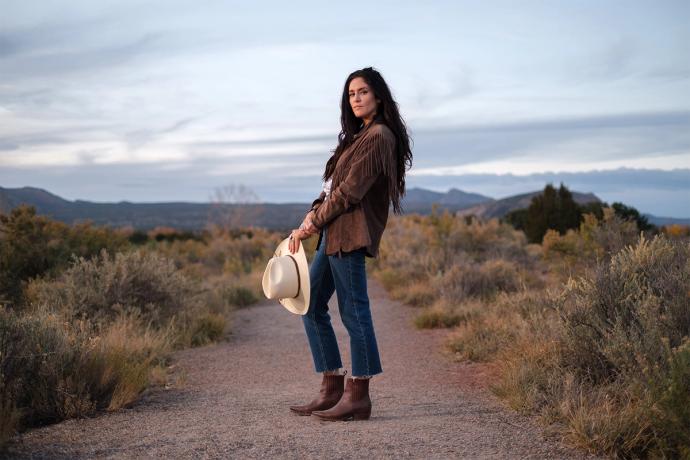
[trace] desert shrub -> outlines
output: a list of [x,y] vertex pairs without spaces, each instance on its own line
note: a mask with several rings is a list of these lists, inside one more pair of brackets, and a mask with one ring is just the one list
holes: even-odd
[[[204,236],[202,232],[196,232],[185,230],[181,230],[169,227],[158,226],[146,233],[146,240],[154,240],[158,242],[164,241],[168,241],[183,240],[181,241],[192,240],[201,241]],[[138,237],[139,240],[144,238]]]
[[458,359],[480,362],[490,361],[498,352],[514,342],[518,334],[511,317],[500,316],[492,314],[479,315],[472,320],[461,324],[451,332],[447,340],[447,348],[454,353]]
[[458,254],[465,254],[475,261],[500,258],[527,263],[529,259],[526,254],[526,239],[523,232],[517,231],[510,226],[495,219],[484,221],[477,219],[466,219],[445,214],[441,217],[429,216],[431,226],[435,229],[431,247],[440,249],[441,259],[445,261],[442,268],[448,268],[454,264]]
[[594,270],[599,263],[604,263],[625,247],[635,244],[640,235],[635,221],[628,221],[618,216],[612,208],[602,207],[600,219],[593,213],[585,214],[578,231],[568,230],[564,236],[553,230],[548,230],[544,236],[542,245],[544,261],[550,264],[551,272],[560,273],[561,279],[566,279],[574,275],[583,274],[588,271]]
[[[192,236],[169,231],[160,237],[134,239],[144,244],[136,251],[127,253],[99,252],[103,248],[129,248],[127,240],[134,232],[132,228],[113,233],[106,229],[93,229],[87,224],[70,227],[48,220],[28,211],[16,212],[0,236],[0,258],[7,256],[2,267],[6,273],[19,266],[8,257],[22,256],[21,247],[27,245],[26,263],[35,263],[37,267],[19,274],[22,308],[0,310],[0,443],[22,429],[103,410],[111,410],[130,404],[151,382],[164,380],[164,365],[170,350],[178,347],[205,344],[221,338],[226,326],[226,315],[231,309],[255,302],[260,294],[261,274],[279,239],[279,235],[258,229],[231,233],[221,231]],[[39,250],[31,253],[33,240]]]
[[241,308],[249,306],[257,302],[258,298],[253,291],[243,286],[230,286],[224,290],[223,295],[229,305],[239,307]]
[[[500,355],[500,379],[493,389],[513,407],[524,412],[539,413],[546,423],[558,422],[562,432],[571,442],[594,452],[625,458],[651,457],[672,458],[687,456],[690,452],[690,356],[690,244],[657,236],[650,240],[642,236],[634,246],[629,246],[606,260],[600,260],[596,270],[571,281],[560,295],[551,297],[554,306],[559,312],[558,323],[544,328],[539,316],[548,320],[550,308],[537,302],[519,314],[527,322],[526,333]],[[546,333],[538,337],[536,327],[544,329]]]
[[96,409],[104,408],[114,410],[124,407],[136,400],[139,394],[148,386],[151,370],[157,366],[164,364],[175,341],[175,331],[170,327],[164,329],[154,328],[146,324],[146,320],[137,314],[125,314],[117,317],[104,331],[97,327],[90,335],[86,348],[86,357],[83,367],[75,377],[94,383],[95,393],[100,396],[96,403]]
[[[591,419],[586,438],[591,446],[601,451],[633,456],[658,451],[664,455],[674,455],[690,448],[690,437],[686,428],[690,425],[690,362],[688,339],[690,332],[690,244],[672,241],[658,236],[651,240],[641,237],[637,245],[626,248],[614,256],[608,264],[601,264],[592,279],[582,279],[570,285],[562,307],[564,332],[562,354],[562,364],[583,382],[608,398],[610,409],[602,413],[596,409],[601,401],[586,401],[575,411],[568,415],[571,428],[583,423],[581,419]],[[612,398],[609,388],[619,388]]]
[[558,190],[548,183],[541,193],[533,197],[528,208],[520,209],[509,212],[505,217],[505,221],[517,229],[524,231],[531,243],[541,243],[545,234],[550,230],[562,235],[566,234],[570,230],[579,228],[583,215],[590,214],[592,218],[601,220],[607,218],[605,210],[617,217],[619,221],[631,223],[636,230],[636,233],[643,232],[655,233],[658,229],[647,220],[637,209],[619,202],[615,202],[609,207],[608,203],[595,201],[584,204],[579,204],[575,202],[570,191],[562,183]]
[[555,342],[532,336],[515,344],[502,353],[498,362],[500,370],[500,379],[491,386],[491,390],[497,395],[505,400],[511,408],[525,414],[534,413],[540,413],[547,416],[547,423],[557,420],[559,416],[551,414],[554,411],[544,410],[559,404],[564,392],[563,386],[572,380],[560,367],[560,356]]
[[582,255],[581,251],[582,247],[580,236],[576,231],[568,230],[565,235],[560,235],[556,230],[548,229],[543,237],[542,246],[544,253],[544,257],[549,258],[557,256],[576,258]]
[[125,248],[128,244],[125,236],[104,227],[93,227],[88,223],[71,226],[36,214],[35,207],[20,206],[14,209],[8,215],[0,214],[0,301],[4,300],[11,303],[16,307],[22,304],[22,291],[25,283],[35,277],[54,274],[68,265],[72,256],[88,258],[98,254],[102,249],[113,251]]
[[406,285],[406,280],[395,270],[391,268],[385,268],[376,272],[376,277],[382,284],[386,290],[391,291],[399,287]]
[[[650,445],[653,441],[652,426],[648,415],[651,408],[627,393],[624,386],[609,385],[608,387],[588,388],[580,388],[577,392],[569,394],[560,404],[563,417],[567,424],[564,431],[566,439],[577,446],[613,457],[622,458],[640,458],[648,456]],[[618,399],[613,395],[619,395]]]
[[1,443],[20,429],[58,421],[67,418],[88,414],[98,409],[116,409],[132,402],[147,385],[151,369],[162,363],[170,345],[170,339],[166,331],[155,331],[143,325],[140,317],[129,315],[120,316],[98,335],[90,323],[85,321],[68,322],[45,309],[38,309],[21,317],[5,309],[0,309],[0,411]]
[[226,321],[223,315],[215,313],[208,313],[201,316],[195,320],[193,326],[190,331],[191,335],[190,342],[193,346],[198,346],[207,344],[215,341],[222,337],[226,325]]
[[158,327],[163,327],[174,317],[181,319],[183,323],[199,309],[198,287],[179,272],[172,261],[157,254],[138,251],[127,253],[119,253],[112,256],[103,250],[99,258],[88,260],[83,258],[77,259],[56,281],[36,281],[26,290],[30,302],[35,305],[50,305],[69,317],[88,319],[95,322],[108,322],[126,310],[138,312],[147,321]]
[[429,307],[415,317],[414,322],[415,326],[420,329],[447,328],[455,327],[462,322],[467,320],[471,313],[461,313],[454,309],[446,305],[437,305],[439,304]]
[[459,303],[468,298],[473,297],[487,298],[499,292],[512,292],[520,288],[521,281],[518,269],[514,263],[500,259],[486,261],[482,264],[470,265],[457,265],[450,268],[438,282],[441,297],[447,301]]
[[661,228],[662,232],[669,237],[676,238],[680,238],[678,239],[690,237],[690,225],[670,224],[672,225],[665,226]]
[[425,279],[427,276],[435,274],[437,270],[436,265],[429,253],[429,229],[417,220],[392,217],[386,231],[386,236],[381,241],[379,259],[374,261],[373,267],[383,270],[382,279],[385,285],[392,287],[397,284],[403,284],[413,280]]
[[[390,288],[399,285],[407,286],[416,282],[429,285],[429,281],[456,269],[458,266],[476,269],[488,260],[503,258],[517,264],[527,263],[533,258],[527,254],[525,236],[508,225],[502,224],[495,219],[485,222],[474,219],[466,219],[446,214],[412,218],[399,218],[393,226],[393,232],[387,233],[382,242],[382,256],[379,265],[384,285]],[[485,265],[484,270],[489,270],[489,265]]]
[[592,214],[587,214],[583,216],[583,221],[580,226],[579,233],[582,240],[582,248],[586,255],[594,255],[597,259],[607,259],[627,246],[634,244],[639,237],[640,233],[635,221],[625,219],[617,215],[613,208],[603,208],[603,219],[598,219]]
[[0,419],[13,420],[14,424],[3,426],[4,436],[11,436],[19,423],[25,421],[30,424],[45,423],[65,408],[74,405],[67,402],[62,394],[55,394],[47,390],[56,387],[61,375],[56,375],[55,363],[59,363],[68,368],[74,366],[75,358],[71,352],[67,335],[59,327],[55,319],[49,316],[20,318],[14,313],[5,309],[0,309],[0,400],[3,404],[3,413]]
[[638,231],[645,232],[655,232],[658,230],[655,225],[649,223],[648,218],[640,213],[637,209],[620,202],[614,202],[611,206],[617,216],[626,221],[629,221],[635,223]]
[[418,307],[425,307],[431,305],[438,298],[439,293],[434,283],[419,281],[409,281],[397,287],[391,294],[394,299],[399,300],[411,306]]
[[610,263],[600,265],[592,280],[583,278],[571,284],[563,307],[564,337],[564,361],[582,377],[598,384],[620,376],[636,376],[668,360],[668,349],[678,348],[685,337],[690,335],[690,245],[671,242],[665,238],[657,237],[650,241],[642,237],[637,245],[625,249],[613,257]]

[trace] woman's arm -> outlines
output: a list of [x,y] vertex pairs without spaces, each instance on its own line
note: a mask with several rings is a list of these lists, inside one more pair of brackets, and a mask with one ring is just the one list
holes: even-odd
[[326,192],[322,191],[319,196],[318,198],[313,201],[311,206],[310,211],[315,211],[323,202],[326,196]]
[[314,227],[312,221],[315,214],[315,210],[320,207],[326,196],[326,192],[322,191],[318,198],[314,200],[310,209],[305,216],[299,228],[300,230],[305,230],[307,234],[312,235],[310,234],[318,233],[318,229]]

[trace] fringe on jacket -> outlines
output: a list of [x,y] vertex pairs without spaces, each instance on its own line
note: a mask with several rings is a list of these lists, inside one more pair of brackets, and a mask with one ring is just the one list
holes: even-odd
[[400,207],[400,194],[398,189],[397,146],[396,140],[393,134],[387,126],[377,124],[367,127],[365,132],[355,140],[338,161],[332,175],[332,191],[347,177],[351,170],[351,165],[357,164],[357,169],[366,176],[383,174],[387,181],[389,197],[396,212]]

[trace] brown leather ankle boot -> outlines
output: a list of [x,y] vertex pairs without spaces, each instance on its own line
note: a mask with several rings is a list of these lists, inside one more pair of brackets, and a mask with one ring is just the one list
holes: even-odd
[[326,375],[324,374],[319,394],[317,397],[308,404],[297,406],[290,406],[290,410],[300,415],[307,416],[311,415],[313,411],[330,409],[337,404],[343,394],[343,391],[345,375]]
[[343,395],[335,406],[328,410],[313,411],[312,414],[323,420],[333,421],[342,420],[366,420],[370,417],[372,405],[369,394],[369,379],[356,379],[348,378]]

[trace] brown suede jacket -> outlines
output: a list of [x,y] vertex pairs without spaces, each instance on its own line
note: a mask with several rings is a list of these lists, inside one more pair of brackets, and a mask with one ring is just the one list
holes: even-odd
[[[326,254],[330,256],[366,247],[366,256],[377,257],[380,241],[387,222],[391,200],[388,193],[397,178],[396,138],[392,131],[385,125],[374,120],[357,134],[353,142],[341,155],[336,164],[332,177],[331,191],[327,198],[324,192],[312,203],[312,208],[315,212],[313,223],[319,229],[327,228]],[[316,248],[321,242],[322,231]]]

